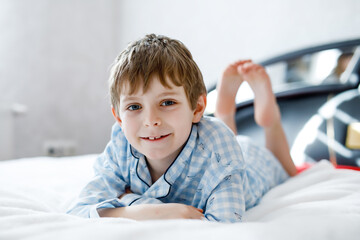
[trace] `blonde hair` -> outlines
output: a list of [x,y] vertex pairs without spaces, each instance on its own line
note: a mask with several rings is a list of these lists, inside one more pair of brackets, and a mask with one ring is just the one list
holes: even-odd
[[182,42],[160,35],[150,34],[139,40],[131,43],[120,54],[116,59],[111,70],[110,79],[109,78],[111,102],[116,112],[119,113],[119,109],[120,95],[124,92],[125,83],[129,83],[129,94],[132,94],[139,90],[140,86],[143,85],[143,92],[146,92],[155,74],[158,78],[163,86],[171,88],[166,79],[168,79],[176,86],[183,86],[188,100],[192,109],[196,108],[198,98],[203,94],[206,94],[206,89],[201,72],[194,60],[190,52]]

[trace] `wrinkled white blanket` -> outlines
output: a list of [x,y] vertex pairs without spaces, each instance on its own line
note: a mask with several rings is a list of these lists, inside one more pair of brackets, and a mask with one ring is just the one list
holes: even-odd
[[138,222],[125,219],[85,219],[64,214],[65,210],[74,199],[86,182],[92,177],[92,164],[96,156],[91,155],[77,157],[61,158],[32,158],[0,162],[0,239],[114,239],[224,239],[359,239],[360,233],[360,172],[349,170],[336,170],[326,161],[319,162],[313,167],[268,192],[259,205],[249,210],[245,215],[246,222],[233,224],[226,224],[192,220],[182,220]]

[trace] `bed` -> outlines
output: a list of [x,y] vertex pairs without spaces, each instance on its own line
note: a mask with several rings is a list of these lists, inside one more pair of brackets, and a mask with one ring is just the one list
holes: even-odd
[[47,157],[27,158],[0,162],[0,239],[135,239],[246,239],[359,239],[360,233],[360,172],[346,169],[336,169],[326,160],[317,163],[293,178],[269,191],[264,197],[259,205],[246,212],[244,223],[229,224],[192,220],[176,220],[139,222],[126,219],[107,218],[99,219],[86,219],[65,214],[65,210],[75,199],[80,190],[92,175],[92,165],[97,155],[85,155],[83,156],[55,158]]

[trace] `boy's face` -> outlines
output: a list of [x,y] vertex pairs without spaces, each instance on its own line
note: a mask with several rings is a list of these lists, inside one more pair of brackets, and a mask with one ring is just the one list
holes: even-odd
[[202,116],[206,103],[206,95],[200,96],[195,110],[191,109],[183,87],[175,86],[169,79],[168,82],[171,88],[164,87],[156,76],[154,76],[146,93],[143,93],[142,86],[134,94],[128,95],[126,89],[120,97],[120,104],[118,116],[113,112],[115,117],[119,123],[129,143],[137,150],[146,156],[149,162],[168,165],[172,163],[179,153],[187,140],[192,127],[192,123],[199,122]]

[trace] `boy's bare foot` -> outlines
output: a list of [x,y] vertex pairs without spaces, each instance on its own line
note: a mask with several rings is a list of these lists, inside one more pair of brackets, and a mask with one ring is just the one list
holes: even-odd
[[254,93],[254,114],[256,123],[261,126],[266,128],[272,126],[280,121],[280,113],[279,108],[277,104],[275,96],[272,91],[271,82],[269,77],[264,68],[260,65],[256,64],[251,61],[244,62],[246,63],[238,65],[237,69],[239,73],[242,77],[244,81],[248,82]]
[[244,79],[243,79],[242,75],[239,74],[238,70],[238,66],[246,63],[251,61],[249,60],[245,60],[243,61],[238,61],[231,64],[225,69],[223,73],[222,78],[217,87],[218,95],[217,99],[218,99],[217,103],[216,112],[217,115],[225,115],[234,114],[235,108],[235,98],[239,88]]
[[248,82],[254,93],[254,112],[255,120],[258,125],[266,128],[272,126],[280,121],[280,112],[274,95],[272,91],[271,82],[269,77],[264,68],[260,65],[254,63],[250,60],[244,60],[242,61],[238,61],[228,66],[224,72],[222,78],[217,87],[218,94],[216,106],[215,116],[223,120],[233,131],[236,135],[236,124],[234,120],[236,104],[235,101],[236,95],[241,84],[244,81]]
[[251,61],[249,60],[245,60],[241,61],[238,61],[231,64],[225,69],[222,75],[221,81],[217,84],[217,99],[216,103],[215,116],[220,119],[224,121],[233,131],[236,135],[236,126],[234,118],[235,115],[236,105],[235,101],[236,95],[241,84],[244,80],[242,76],[238,71],[238,66],[246,63]]

